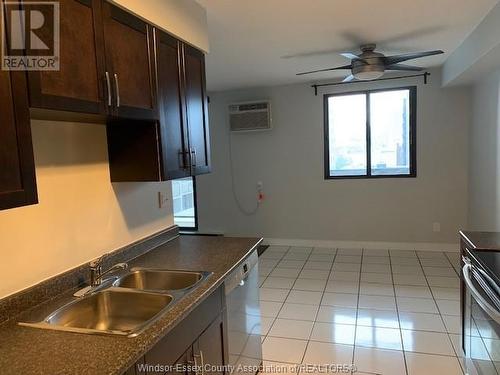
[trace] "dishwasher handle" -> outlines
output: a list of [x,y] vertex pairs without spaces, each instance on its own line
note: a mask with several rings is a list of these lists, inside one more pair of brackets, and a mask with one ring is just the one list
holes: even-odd
[[244,263],[236,268],[226,280],[225,283],[225,294],[227,295],[235,289],[239,287],[244,287],[251,271],[256,267],[258,262],[258,258],[257,251],[255,251],[243,262]]

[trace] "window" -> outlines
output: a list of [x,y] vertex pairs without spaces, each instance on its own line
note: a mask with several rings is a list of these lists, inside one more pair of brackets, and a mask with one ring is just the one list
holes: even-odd
[[345,94],[325,95],[324,101],[325,121],[325,179],[346,178],[414,177],[416,176],[416,87],[367,91]]
[[197,230],[196,197],[196,186],[194,177],[189,177],[172,181],[173,208],[174,214],[174,223],[182,229]]

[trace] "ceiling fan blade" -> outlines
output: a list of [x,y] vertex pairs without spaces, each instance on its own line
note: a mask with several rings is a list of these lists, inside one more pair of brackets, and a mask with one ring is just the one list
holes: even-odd
[[445,53],[441,50],[433,50],[435,51],[418,52],[414,53],[400,54],[402,55],[386,56],[384,59],[385,65],[392,65],[409,60],[415,59],[423,57],[441,54]]
[[305,58],[310,57],[329,55],[333,55],[339,53],[339,51],[337,50],[330,49],[328,50],[322,50],[314,51],[285,55],[280,57],[282,59]]
[[323,69],[311,71],[303,72],[295,74],[297,75],[302,75],[314,73],[321,72],[337,70],[341,70],[350,69],[353,67],[350,65],[347,65],[343,66],[332,68]]
[[342,82],[350,82],[354,80],[355,79],[354,75],[350,74],[352,75],[347,76]]
[[401,64],[394,64],[385,67],[386,70],[408,71],[420,71],[424,70],[424,69],[420,67],[407,65]]
[[358,59],[359,57],[353,53],[349,52],[344,52],[346,53],[340,53],[340,55],[348,59],[354,60],[352,59]]

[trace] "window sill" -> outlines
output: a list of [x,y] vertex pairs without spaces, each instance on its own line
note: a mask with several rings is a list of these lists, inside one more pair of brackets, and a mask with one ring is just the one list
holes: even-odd
[[325,180],[332,180],[351,179],[379,179],[392,178],[390,179],[397,178],[397,179],[404,178],[416,178],[417,176],[415,172],[414,174],[404,175],[373,175],[367,176],[369,175],[357,175],[335,176],[325,176]]

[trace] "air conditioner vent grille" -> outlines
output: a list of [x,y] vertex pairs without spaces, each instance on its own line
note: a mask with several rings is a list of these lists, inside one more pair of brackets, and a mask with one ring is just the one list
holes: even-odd
[[271,127],[270,102],[265,101],[256,102],[238,103],[229,105],[229,118],[231,131],[244,131],[269,130]]

